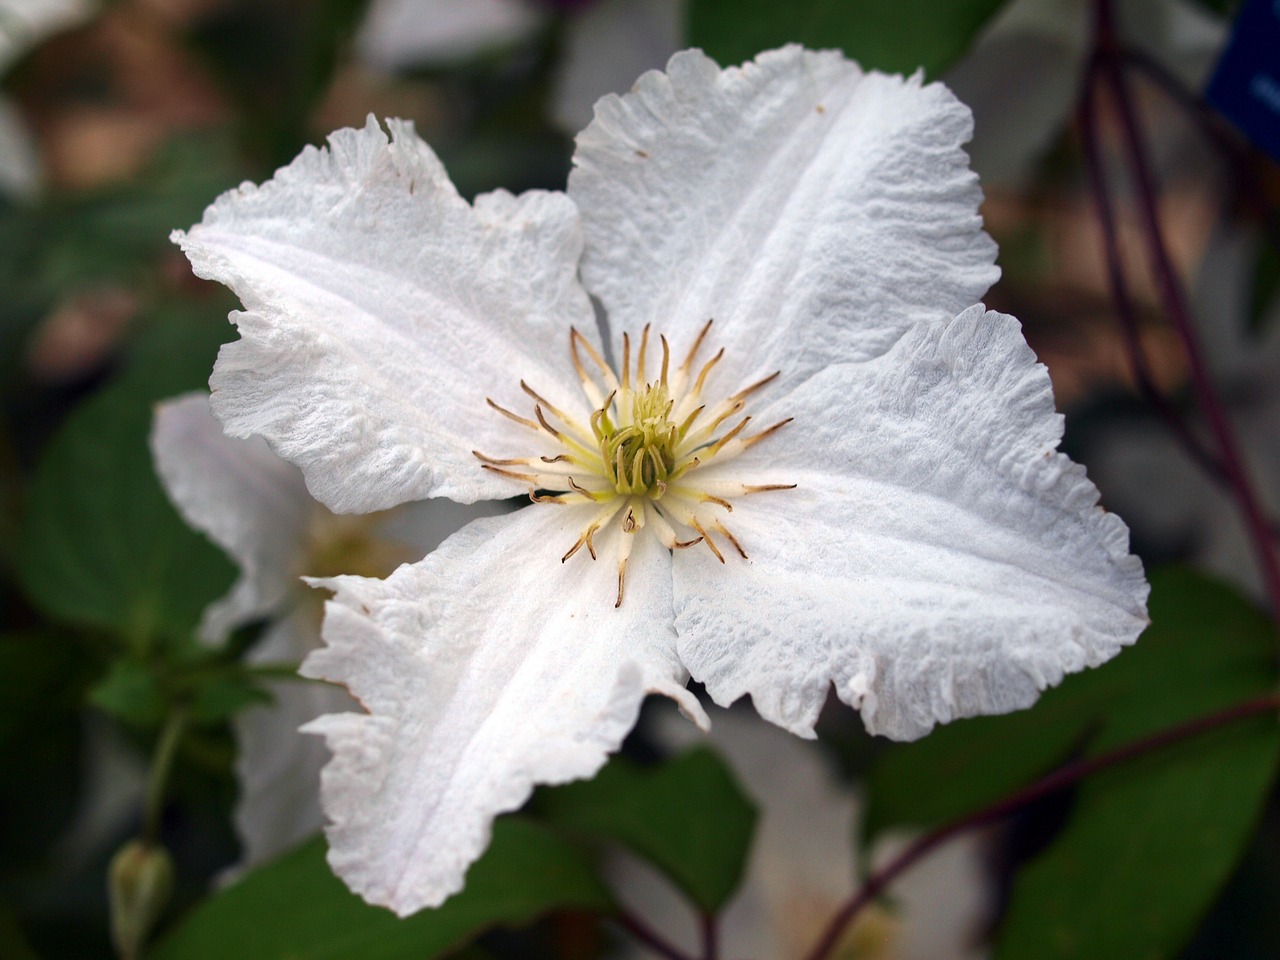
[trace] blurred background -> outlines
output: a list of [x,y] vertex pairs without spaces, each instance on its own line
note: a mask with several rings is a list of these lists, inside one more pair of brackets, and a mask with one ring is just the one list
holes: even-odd
[[[800,4],[785,14],[767,4],[646,0],[0,0],[0,744],[0,958],[112,957],[106,875],[111,857],[152,818],[175,867],[175,883],[155,930],[160,943],[203,903],[242,854],[232,818],[237,798],[235,716],[269,700],[264,674],[243,670],[261,624],[245,624],[215,651],[195,637],[202,612],[233,583],[233,562],[180,518],[155,477],[148,442],[154,403],[205,386],[218,345],[235,335],[225,316],[238,305],[222,287],[195,279],[168,232],[192,225],[216,195],[246,180],[258,182],[333,130],[374,116],[411,118],[465,196],[492,189],[564,188],[575,132],[591,120],[591,103],[693,43],[729,64],[788,40],[844,48],[867,66],[945,80],[976,113],[971,155],[984,187],[986,227],[1000,245],[1003,275],[986,304],[1015,315],[1050,373],[1067,423],[1066,451],[1089,468],[1107,506],[1125,517],[1148,569],[1178,561],[1223,579],[1246,606],[1264,601],[1249,545],[1223,487],[1195,463],[1169,422],[1203,438],[1184,349],[1152,272],[1141,217],[1142,192],[1126,159],[1115,103],[1102,97],[1082,127],[1079,97],[1097,47],[1092,5],[1082,0],[986,0],[939,13],[926,3]],[[1280,510],[1279,168],[1201,99],[1239,5],[1205,0],[1126,0],[1115,7],[1132,97],[1147,141],[1164,246],[1188,295],[1204,354],[1271,510]],[[1280,805],[1266,777],[1212,880],[1147,957],[1280,957]],[[1042,802],[977,841],[984,905],[955,955],[1019,956],[1017,946],[992,947],[1019,870],[1057,837],[1073,811],[1071,794]],[[588,913],[560,912],[519,932],[486,933],[464,956],[604,956],[616,939]],[[891,748],[865,737],[850,710],[830,715],[819,750],[841,789],[852,790]],[[1113,236],[1130,298],[1118,311],[1088,150],[1111,187]],[[146,793],[176,703],[187,718],[152,801]],[[638,732],[627,751],[644,763],[671,749],[655,721]],[[888,960],[874,936],[849,955]],[[1053,955],[1101,957],[1086,942]],[[430,956],[396,951],[296,956]],[[186,942],[164,956],[203,956]],[[1140,345],[1145,384],[1135,377],[1135,343]]]

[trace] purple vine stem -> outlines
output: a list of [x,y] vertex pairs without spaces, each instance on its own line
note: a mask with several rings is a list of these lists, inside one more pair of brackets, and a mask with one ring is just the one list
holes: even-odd
[[661,937],[639,918],[624,910],[620,910],[612,918],[636,940],[668,960],[695,960]]
[[901,874],[932,850],[960,833],[995,822],[1090,775],[1142,755],[1236,721],[1280,711],[1280,694],[1269,694],[1177,725],[1094,757],[1070,763],[1026,787],[976,811],[951,821],[920,837],[891,861],[871,875],[863,886],[835,915],[805,960],[828,960],[845,931],[860,911],[882,893]]
[[[1166,312],[1183,345],[1187,357],[1192,385],[1219,451],[1219,461],[1225,473],[1254,550],[1273,612],[1280,612],[1280,567],[1272,541],[1271,525],[1249,477],[1240,448],[1210,374],[1178,276],[1165,245],[1156,202],[1156,187],[1142,134],[1123,71],[1124,55],[1116,33],[1110,0],[1097,0],[1095,7],[1095,41],[1086,76],[1082,105],[1090,105],[1095,83],[1103,84],[1111,93],[1120,122],[1122,141],[1132,174],[1150,264]],[[1105,190],[1105,173],[1099,170],[1094,173],[1100,211]],[[1086,143],[1096,136],[1095,128],[1084,130]],[[1082,114],[1096,124],[1097,119],[1090,108]]]

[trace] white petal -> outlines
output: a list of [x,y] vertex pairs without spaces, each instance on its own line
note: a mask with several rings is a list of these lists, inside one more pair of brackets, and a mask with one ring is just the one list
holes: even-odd
[[797,378],[827,363],[878,355],[915,322],[948,318],[979,298],[997,276],[994,243],[982,232],[977,210],[982,195],[961,146],[971,134],[970,112],[941,85],[863,71],[834,52],[816,53],[790,47],[762,54],[744,67],[721,70],[698,50],[673,56],[665,73],[647,73],[625,97],[607,97],[597,105],[596,119],[578,138],[569,192],[582,209],[586,239],[583,280],[607,308],[615,336],[651,321],[675,343],[689,343],[708,318],[714,318],[732,346],[721,369],[742,378],[780,368],[785,378]]
[[817,375],[763,414],[761,422],[791,414],[795,422],[745,455],[735,469],[746,482],[796,482],[799,488],[744,497],[727,522],[752,560],[720,565],[704,551],[679,551],[674,574],[680,658],[717,701],[725,704],[748,692],[763,716],[801,735],[809,735],[831,681],[842,700],[860,708],[867,730],[903,740],[921,736],[939,721],[1024,708],[1065,673],[1103,662],[1136,638],[1145,625],[1146,585],[1139,560],[1128,553],[1128,528],[1096,506],[1097,492],[1081,467],[1055,451],[1062,431],[1047,375],[1023,340],[1016,320],[976,306],[949,323],[918,328],[877,361],[833,367]]
[[577,132],[592,121],[595,101],[606,94],[626,92],[645,71],[661,68],[681,46],[684,0],[601,0],[570,23],[556,79],[551,110],[555,121],[564,131]]
[[35,147],[21,115],[13,102],[0,96],[0,193],[26,199],[35,195],[39,188],[41,173]]
[[5,70],[19,57],[47,36],[70,27],[89,16],[95,6],[85,0],[0,0],[0,70]]
[[226,551],[239,567],[241,575],[229,595],[206,611],[201,633],[210,641],[220,641],[231,628],[282,610],[297,591],[307,525],[316,503],[308,496],[299,470],[276,456],[261,438],[239,439],[228,438],[210,411],[208,394],[189,394],[158,406],[150,439],[156,470],[167,493],[185,520]]
[[492,48],[514,43],[524,38],[538,25],[540,19],[532,6],[520,0],[374,0],[357,36],[356,45],[361,58],[370,65],[388,70],[453,63]]
[[354,891],[403,915],[439,903],[462,887],[465,871],[487,845],[493,816],[522,805],[534,784],[561,782],[592,775],[631,728],[645,692],[666,693],[697,716],[697,702],[683,687],[686,675],[674,656],[669,555],[649,536],[638,536],[628,569],[626,601],[615,610],[616,567],[611,559],[618,527],[596,540],[599,561],[580,555],[562,565],[560,558],[591,516],[584,508],[532,505],[510,516],[475,521],[420,563],[402,567],[385,581],[346,577],[320,583],[338,591],[327,607],[324,634],[328,646],[307,659],[302,672],[344,683],[370,712],[323,717],[307,729],[324,734],[336,756],[322,774],[323,803],[329,818],[330,864]]
[[[302,680],[282,680],[269,685],[275,702],[249,708],[236,715],[233,725],[237,742],[236,773],[240,790],[234,820],[242,846],[242,867],[247,867],[270,860],[320,830],[324,822],[320,804],[320,772],[329,757],[322,740],[300,733],[299,726],[324,714],[358,708],[349,695],[340,687]],[[250,663],[296,663],[319,646],[320,604],[315,597],[312,602],[299,604],[290,616],[269,628],[249,656]]]
[[364,130],[338,130],[324,150],[309,148],[261,188],[247,184],[222,196],[188,234],[175,234],[199,275],[225,283],[239,295],[248,312],[233,315],[242,339],[222,348],[212,379],[214,410],[233,436],[264,435],[278,453],[301,467],[314,496],[337,512],[368,512],[435,495],[467,502],[512,495],[513,483],[480,469],[472,450],[498,457],[529,454],[510,441],[516,426],[486,406],[486,396],[509,405],[525,402],[518,383],[522,376],[552,401],[574,410],[581,406],[568,356],[568,328],[574,323],[593,336],[594,314],[575,276],[581,235],[574,205],[559,193],[485,194],[471,207],[457,194],[432,151],[403,123],[391,120],[392,142],[371,118]]

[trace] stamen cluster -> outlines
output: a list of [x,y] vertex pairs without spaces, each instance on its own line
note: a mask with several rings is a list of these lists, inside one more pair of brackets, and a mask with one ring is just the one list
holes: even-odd
[[646,365],[650,344],[650,327],[643,329],[632,376],[632,343],[625,333],[620,378],[581,333],[570,331],[570,352],[592,412],[586,423],[554,406],[523,380],[520,387],[534,400],[534,419],[523,417],[489,400],[490,407],[552,442],[552,455],[498,460],[473,450],[484,468],[527,484],[534,503],[598,505],[562,562],[585,547],[593,560],[597,556],[594,538],[602,527],[617,518],[621,534],[618,550],[618,589],[615,607],[622,603],[626,566],[635,533],[648,526],[668,549],[684,549],[703,542],[722,564],[725,559],[714,537],[723,536],[745,560],[746,551],[724,524],[724,517],[734,509],[728,497],[794,487],[790,485],[749,485],[720,479],[699,481],[696,471],[712,462],[726,462],[790,422],[790,417],[754,434],[743,435],[752,418],[748,414],[721,433],[724,424],[743,410],[748,398],[778,376],[774,373],[709,406],[701,399],[709,376],[724,355],[723,348],[694,372],[694,363],[713,322],[708,320],[680,365],[673,370],[667,337],[659,335],[662,353],[658,377],[647,380]]

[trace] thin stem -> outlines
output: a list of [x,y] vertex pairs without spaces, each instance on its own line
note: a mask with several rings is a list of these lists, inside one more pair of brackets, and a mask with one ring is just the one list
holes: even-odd
[[863,886],[835,915],[819,940],[806,956],[806,960],[827,960],[846,929],[860,911],[880,894],[900,875],[933,849],[962,832],[995,822],[1088,776],[1148,753],[1236,721],[1280,711],[1280,694],[1269,694],[1177,725],[1094,757],[1069,763],[1032,784],[985,807],[949,822],[919,838],[883,867],[871,875]]
[[1120,248],[1114,208],[1108,186],[1098,138],[1098,122],[1092,70],[1087,72],[1078,110],[1078,120],[1085,159],[1092,183],[1094,199],[1102,232],[1109,283],[1134,380],[1140,392],[1173,433],[1188,455],[1210,476],[1225,484],[1225,472],[1217,457],[1203,445],[1157,386],[1142,344],[1138,311],[1130,294]]
[[718,960],[719,953],[718,940],[718,918],[715,913],[703,912],[700,917],[703,946],[702,960]]
[[1192,116],[1203,133],[1232,163],[1238,186],[1252,208],[1262,212],[1265,219],[1263,226],[1273,243],[1280,242],[1280,225],[1275,222],[1275,214],[1250,157],[1249,151],[1241,142],[1238,134],[1198,95],[1187,87],[1165,67],[1142,50],[1126,47],[1116,52],[1124,64],[1131,67],[1151,81],[1188,114]]
[[1192,385],[1219,448],[1220,457],[1255,552],[1273,610],[1280,613],[1280,566],[1272,542],[1268,520],[1250,479],[1233,430],[1209,372],[1176,271],[1164,243],[1156,199],[1157,190],[1131,97],[1123,74],[1109,0],[1098,0],[1095,51],[1090,63],[1090,74],[1096,72],[1111,89],[1120,121],[1122,138],[1135,184],[1141,223],[1146,237],[1150,264],[1166,311],[1183,344],[1188,360]]
[[640,919],[626,910],[620,909],[613,919],[634,938],[668,960],[696,960],[665,940]]
[[188,720],[188,710],[184,707],[177,707],[169,714],[158,738],[149,773],[146,793],[142,837],[143,842],[153,846],[158,843],[161,817],[163,811],[165,794],[174,759]]

